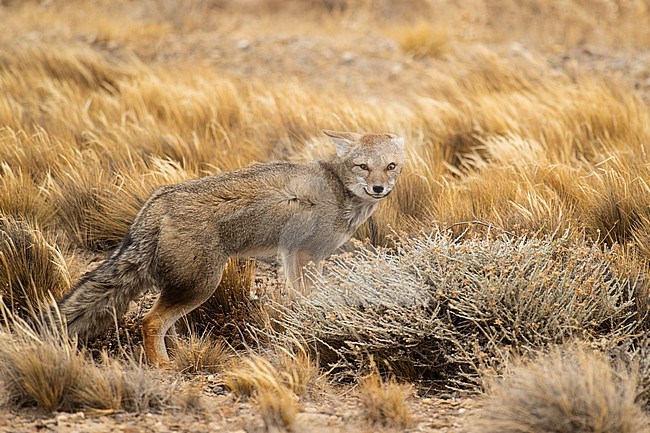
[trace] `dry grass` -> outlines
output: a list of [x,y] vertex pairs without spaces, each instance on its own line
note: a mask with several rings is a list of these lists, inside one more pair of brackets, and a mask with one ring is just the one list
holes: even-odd
[[29,323],[12,314],[5,305],[1,303],[4,321],[4,329],[0,331],[0,381],[3,391],[3,404],[13,408],[35,407],[46,412],[87,410],[107,413],[125,410],[139,412],[164,409],[176,405],[176,394],[181,385],[164,379],[160,372],[147,368],[132,358],[125,361],[112,360],[105,354],[102,362],[94,361],[78,350],[76,341],[70,339],[64,330],[58,330],[56,324],[58,320],[50,313],[42,313],[38,316],[32,316]]
[[54,212],[47,206],[42,187],[29,175],[24,173],[19,169],[15,172],[5,163],[0,168],[2,175],[0,178],[0,188],[4,191],[0,198],[0,215],[7,217],[36,221],[42,224],[47,224],[51,222]]
[[647,417],[635,403],[636,383],[634,375],[627,371],[613,368],[609,361],[602,356],[587,350],[573,349],[555,350],[531,362],[521,363],[513,367],[503,379],[496,381],[490,389],[483,407],[472,424],[472,431],[489,433],[542,432],[579,432],[626,433],[650,431]]
[[[256,396],[267,428],[292,429],[298,398],[309,398],[321,373],[316,364],[335,367],[333,377],[359,378],[376,360],[378,369],[401,378],[427,377],[446,387],[481,385],[483,371],[502,371],[510,358],[579,337],[608,349],[621,343],[637,346],[648,331],[646,274],[650,253],[650,162],[645,148],[650,141],[650,112],[644,56],[650,43],[650,9],[644,1],[467,0],[462,2],[365,0],[317,0],[299,3],[272,0],[114,1],[73,0],[64,2],[4,1],[0,7],[3,30],[0,35],[0,291],[18,309],[69,288],[71,252],[96,256],[118,245],[143,201],[159,186],[267,160],[321,158],[333,151],[321,128],[395,132],[406,137],[409,161],[397,189],[356,236],[387,248],[340,258],[317,283],[316,291],[292,305],[266,307],[279,299],[276,294],[251,300],[255,263],[231,261],[214,298],[188,318],[194,330],[218,332],[237,348],[250,326],[267,329],[258,353],[227,372],[225,383],[238,396]],[[141,366],[109,360],[89,361],[66,341],[48,335],[29,339],[16,330],[2,334],[0,369],[10,403],[47,409],[145,410],[167,406],[169,394],[160,378]],[[222,363],[223,350],[207,337],[180,342],[175,360],[183,372],[216,371]],[[582,386],[577,382],[575,402],[589,402],[606,391],[613,401],[627,401],[627,395]],[[618,384],[601,361],[568,359],[571,369],[604,367],[604,379]],[[418,238],[420,233],[447,227],[451,233]],[[380,395],[390,384],[375,383],[371,395]],[[263,347],[269,340],[282,346],[269,353]],[[604,413],[618,421],[615,404]]]
[[257,402],[265,427],[268,432],[281,431],[293,431],[296,421],[298,410],[295,397],[287,388],[279,387],[281,388],[265,388],[260,390],[257,396]]
[[[308,353],[307,348],[296,344],[294,339],[293,344],[288,344],[284,347],[279,347],[276,354],[269,354],[265,357],[254,355],[237,361],[230,370],[225,373],[224,382],[227,388],[231,390],[237,397],[249,397],[263,389],[285,388],[298,397],[304,396],[310,392],[313,387],[317,385],[320,378],[318,366]],[[292,350],[285,348],[293,346]]]
[[263,357],[255,355],[241,361],[239,365],[234,367],[225,373],[224,384],[238,397],[254,397],[257,403],[267,431],[293,431],[298,411],[298,397],[295,392],[304,391],[308,385],[303,379],[305,374],[315,370],[310,365],[306,370],[304,365],[297,365],[284,359],[285,364],[277,367]]
[[2,351],[0,355],[2,362],[1,376],[4,393],[4,403],[15,407],[36,406],[48,412],[69,408],[73,405],[69,401],[74,386],[82,376],[85,365],[82,357],[75,353],[74,349],[71,345],[58,341],[38,340],[34,343],[27,341],[19,342],[11,335],[7,333],[2,333]]
[[311,393],[315,388],[318,389],[322,378],[317,363],[307,351],[305,346],[293,344],[291,351],[285,347],[278,348],[278,356],[277,362],[280,377],[285,386],[293,392],[296,396],[301,397]]
[[93,411],[110,412],[126,411],[131,412],[142,412],[155,411],[179,406],[188,409],[192,408],[185,402],[194,397],[187,394],[187,390],[182,389],[178,383],[171,383],[158,371],[150,369],[134,359],[124,361],[110,360],[107,354],[101,364],[86,361],[82,374],[77,383],[73,384],[70,406],[66,410],[84,409]]
[[199,335],[191,332],[188,338],[179,338],[174,341],[174,346],[172,352],[173,365],[176,370],[186,373],[216,373],[222,371],[226,362],[233,356],[232,351],[223,340],[215,340],[207,333]]
[[[476,219],[525,231],[551,231],[560,223],[591,234],[606,233],[615,241],[630,239],[644,214],[644,194],[625,195],[637,178],[645,178],[645,154],[638,146],[650,138],[650,112],[643,102],[617,85],[581,76],[571,77],[534,60],[500,58],[496,52],[476,47],[469,54],[453,50],[426,81],[427,94],[371,107],[333,91],[326,100],[309,87],[225,78],[207,68],[176,66],[177,72],[148,67],[132,59],[118,61],[110,54],[76,45],[54,55],[45,43],[34,42],[30,47],[8,49],[4,80],[11,82],[13,103],[9,106],[0,152],[7,165],[6,184],[27,186],[26,201],[10,212],[23,212],[42,217],[41,224],[62,226],[73,244],[90,249],[105,249],[116,245],[144,199],[160,184],[172,183],[220,169],[231,169],[258,159],[321,157],[332,150],[319,132],[324,127],[360,130],[391,130],[405,135],[409,144],[409,165],[395,196],[377,213],[375,241],[384,243],[388,225],[412,231],[431,219],[446,223]],[[592,206],[608,188],[616,189],[601,208]],[[31,119],[42,116],[45,129],[35,129]],[[31,92],[35,82],[44,83],[42,94]],[[87,78],[75,85],[75,73]],[[64,110],[42,108],[65,106]],[[367,227],[360,235],[369,235]]]
[[406,429],[412,425],[412,416],[407,406],[405,393],[403,388],[393,381],[385,382],[378,374],[372,374],[361,381],[358,388],[358,392],[365,418],[371,423],[393,428]]
[[410,24],[398,29],[394,29],[394,36],[403,51],[417,59],[422,59],[428,57],[439,57],[449,51],[449,30],[444,26],[435,27],[425,21],[421,21],[413,25]]
[[242,360],[231,369],[224,374],[224,384],[238,397],[251,397],[261,389],[270,388],[270,389],[284,387],[280,378],[280,374],[270,361],[260,356],[254,356]]
[[52,237],[42,231],[37,224],[10,217],[4,218],[0,217],[0,298],[10,306],[12,310],[19,314],[23,314],[31,310],[35,310],[47,304],[51,297],[58,298],[71,287],[71,280],[66,259]]

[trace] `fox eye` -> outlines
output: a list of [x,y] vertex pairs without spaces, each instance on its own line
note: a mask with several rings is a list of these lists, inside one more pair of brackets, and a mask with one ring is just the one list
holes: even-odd
[[358,167],[363,170],[366,171],[368,170],[368,166],[365,164],[358,164]]
[[396,164],[391,162],[389,165],[388,163],[387,170],[394,170],[396,168]]

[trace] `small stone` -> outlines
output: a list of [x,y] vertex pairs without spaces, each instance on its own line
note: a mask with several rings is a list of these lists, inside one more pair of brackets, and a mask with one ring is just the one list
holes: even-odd
[[251,46],[251,42],[249,40],[245,39],[241,39],[237,41],[236,46],[237,48],[241,50],[245,50],[249,48]]
[[355,54],[351,51],[345,51],[342,55],[342,62],[346,64],[352,63],[353,62],[355,58]]

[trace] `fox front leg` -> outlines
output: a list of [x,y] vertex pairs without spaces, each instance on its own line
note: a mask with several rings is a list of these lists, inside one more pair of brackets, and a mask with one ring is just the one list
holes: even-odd
[[311,263],[314,263],[316,273],[320,276],[323,266],[323,259],[304,252],[298,252],[288,253],[282,254],[282,258],[286,281],[291,288],[292,288],[293,294],[300,293],[304,293],[311,285],[312,280],[307,276],[305,267]]
[[287,287],[293,289],[289,291],[293,294],[302,292],[302,274],[299,263],[297,252],[283,252],[281,255]]

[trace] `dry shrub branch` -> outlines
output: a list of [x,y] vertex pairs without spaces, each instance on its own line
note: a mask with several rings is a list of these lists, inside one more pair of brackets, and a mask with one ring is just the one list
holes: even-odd
[[633,337],[644,325],[645,316],[636,313],[635,293],[646,289],[638,271],[627,274],[613,265],[614,253],[595,244],[575,244],[565,235],[536,238],[503,236],[462,239],[443,233],[404,240],[396,252],[363,250],[353,255],[336,259],[327,267],[325,276],[316,278],[314,291],[285,310],[279,324],[292,334],[303,336],[319,354],[321,361],[344,375],[356,375],[374,360],[379,368],[401,377],[414,378],[445,379],[461,386],[478,383],[480,374],[487,368],[499,369],[514,354],[540,349],[574,339],[614,343]]

